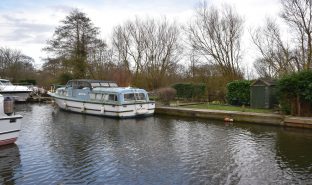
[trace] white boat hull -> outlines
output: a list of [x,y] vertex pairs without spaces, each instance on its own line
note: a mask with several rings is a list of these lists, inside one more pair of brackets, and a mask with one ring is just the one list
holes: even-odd
[[23,102],[27,101],[27,100],[30,96],[31,91],[27,92],[12,92],[0,91],[0,95],[1,94],[5,97],[13,97],[15,101],[19,102]]
[[14,143],[17,139],[18,138],[21,126],[21,120],[22,116],[18,115],[13,115],[15,116],[8,116],[0,117],[0,145],[4,145]]
[[88,114],[103,116],[113,117],[124,118],[134,117],[147,116],[153,115],[155,107],[155,102],[141,103],[129,104],[121,105],[107,104],[87,102],[76,101],[64,99],[59,99],[61,98],[54,97],[55,101],[56,104],[62,109],[74,112]]

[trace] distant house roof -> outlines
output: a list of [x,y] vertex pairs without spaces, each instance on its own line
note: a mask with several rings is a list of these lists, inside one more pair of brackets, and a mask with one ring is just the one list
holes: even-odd
[[262,83],[268,86],[272,86],[276,85],[277,81],[277,80],[270,78],[260,78],[256,80],[251,84],[251,86],[256,85],[260,83]]

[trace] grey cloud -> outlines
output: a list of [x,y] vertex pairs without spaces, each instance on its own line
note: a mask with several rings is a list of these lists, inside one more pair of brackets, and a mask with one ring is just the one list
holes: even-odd
[[5,37],[1,38],[1,40],[8,41],[18,41],[28,43],[41,43],[45,42],[48,38],[48,35],[52,33],[55,27],[54,25],[44,24],[33,23],[24,18],[17,18],[12,16],[6,15],[0,15],[5,21],[5,23],[9,28],[13,30],[8,35],[7,33]]

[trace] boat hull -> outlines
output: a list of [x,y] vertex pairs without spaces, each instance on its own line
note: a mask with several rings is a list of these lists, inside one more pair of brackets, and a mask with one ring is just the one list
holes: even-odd
[[0,146],[9,144],[14,143],[17,139],[18,138],[21,126],[21,120],[22,116],[18,115],[13,115],[15,116],[11,116],[1,117],[0,120]]
[[128,104],[121,105],[109,104],[102,103],[88,102],[77,101],[65,99],[61,99],[56,97],[54,97],[55,102],[58,106],[60,108],[64,110],[80,113],[84,114],[88,114],[102,116],[111,117],[122,118],[141,117],[150,116],[154,114],[155,107],[155,103],[153,102],[140,103]]
[[27,101],[27,100],[30,96],[31,91],[20,92],[16,91],[18,92],[1,91],[0,90],[0,94],[1,94],[5,97],[13,97],[15,101],[19,102],[23,102]]

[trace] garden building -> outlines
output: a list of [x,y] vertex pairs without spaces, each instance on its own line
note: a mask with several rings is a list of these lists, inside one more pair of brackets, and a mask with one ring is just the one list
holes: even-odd
[[276,81],[272,79],[270,79],[260,78],[252,83],[250,87],[250,106],[253,108],[264,108],[268,109],[272,108],[277,104],[276,91]]

